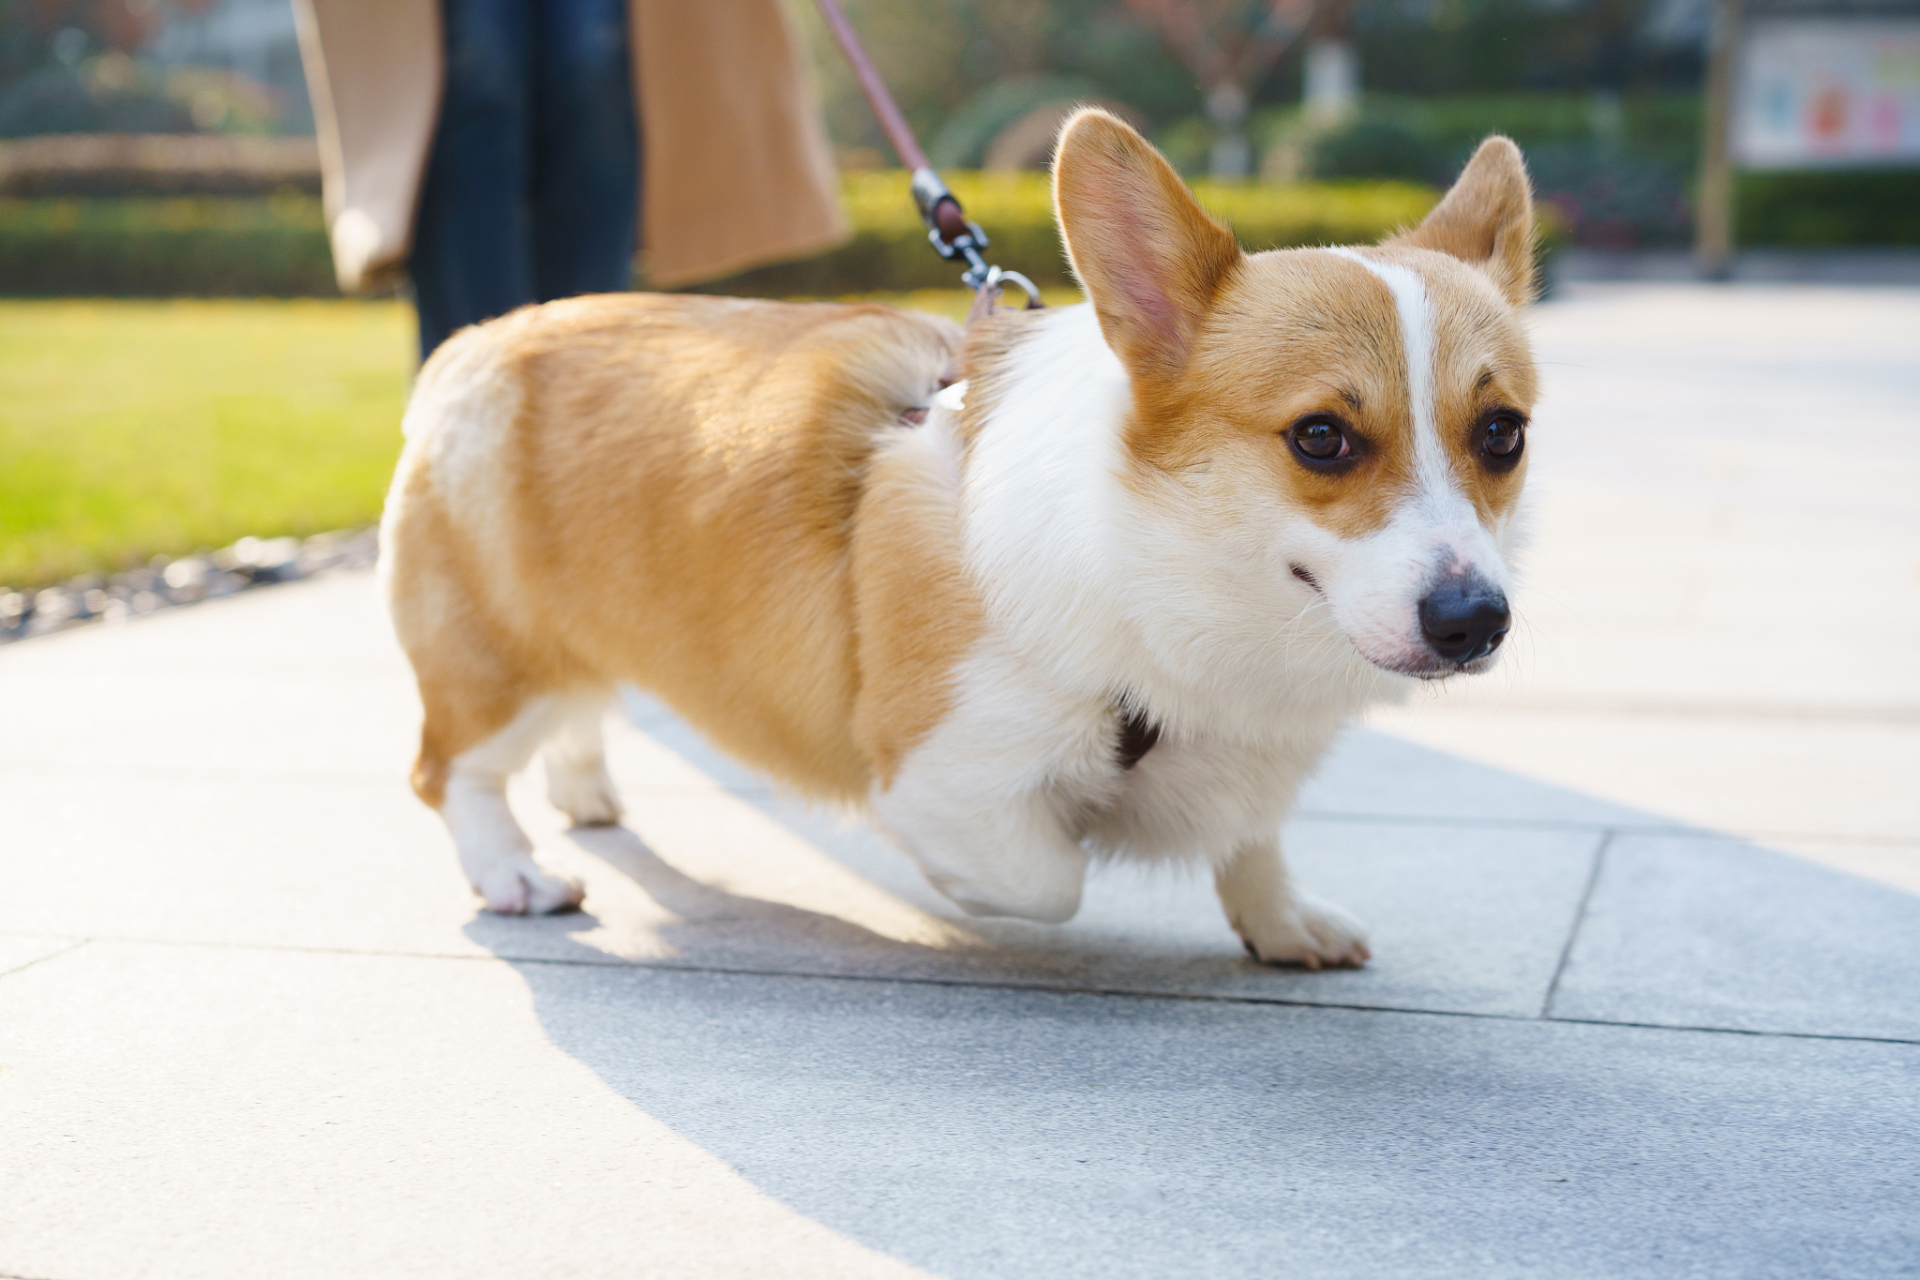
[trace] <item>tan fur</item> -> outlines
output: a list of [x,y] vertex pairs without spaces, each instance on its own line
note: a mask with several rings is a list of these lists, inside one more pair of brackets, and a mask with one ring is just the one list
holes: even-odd
[[1196,331],[1221,288],[1243,260],[1233,233],[1203,212],[1170,164],[1127,125],[1102,110],[1084,109],[1064,127],[1053,178],[1055,209],[1075,272],[1098,313],[1104,338],[1133,375],[1136,395],[1150,398],[1158,383],[1177,377],[1188,358]]
[[1511,306],[1489,284],[1487,277],[1450,259],[1422,263],[1436,320],[1435,381],[1436,421],[1456,478],[1483,520],[1510,511],[1520,496],[1528,464],[1527,452],[1513,469],[1498,472],[1482,464],[1478,448],[1480,430],[1496,409],[1530,414],[1539,393],[1537,373],[1526,337]]
[[[1250,256],[1232,276],[1178,380],[1167,385],[1157,403],[1136,413],[1130,428],[1131,453],[1145,469],[1174,473],[1187,466],[1240,466],[1256,475],[1277,500],[1309,512],[1318,523],[1344,536],[1360,536],[1384,523],[1411,474],[1411,425],[1393,301],[1359,265],[1312,251],[1284,251]],[[1337,413],[1364,434],[1372,448],[1358,466],[1340,475],[1317,473],[1292,459],[1284,434],[1292,423],[1312,413]]]
[[1002,397],[1009,356],[1044,312],[1037,310],[997,310],[972,324],[967,331],[960,367],[967,384],[962,412],[958,415],[957,434],[963,449],[967,448]]
[[[1358,537],[1382,526],[1411,482],[1413,439],[1400,326],[1391,296],[1362,266],[1314,249],[1241,255],[1230,234],[1203,210],[1160,155],[1130,130],[1095,109],[1079,113],[1066,127],[1055,185],[1062,226],[1075,246],[1074,265],[1100,311],[1103,331],[1132,376],[1136,401],[1127,439],[1143,487],[1189,468],[1237,467],[1260,477],[1272,494],[1342,537]],[[1527,466],[1494,472],[1480,462],[1477,433],[1495,408],[1529,413],[1538,391],[1530,354],[1515,308],[1532,297],[1533,227],[1530,193],[1520,153],[1507,138],[1489,138],[1477,151],[1454,189],[1418,228],[1387,242],[1375,256],[1410,267],[1426,281],[1438,345],[1435,355],[1436,423],[1462,485],[1483,516],[1509,511],[1518,498]],[[1295,421],[1314,413],[1333,413],[1352,425],[1369,446],[1359,463],[1337,474],[1312,471],[1290,458],[1285,432]]]
[[1510,304],[1517,307],[1533,300],[1536,292],[1536,235],[1530,187],[1523,158],[1516,144],[1504,136],[1492,136],[1483,141],[1443,200],[1415,230],[1388,241],[1386,245],[1428,249],[1481,267]]
[[1536,297],[1537,234],[1529,179],[1520,149],[1508,138],[1495,135],[1484,140],[1440,204],[1414,230],[1384,243],[1381,258],[1392,262],[1406,250],[1424,251],[1404,255],[1426,278],[1436,331],[1436,417],[1455,475],[1483,518],[1509,511],[1518,500],[1528,466],[1527,455],[1510,471],[1492,471],[1479,462],[1476,433],[1495,409],[1507,409],[1529,414],[1538,395],[1538,379],[1516,311]]
[[[1311,249],[1253,254],[1233,273],[1180,375],[1129,424],[1130,453],[1149,472],[1172,473],[1199,465],[1240,465],[1263,475],[1273,495],[1343,537],[1359,537],[1382,526],[1411,481],[1413,445],[1404,352],[1391,296],[1358,265]],[[1478,431],[1496,408],[1529,413],[1537,396],[1537,379],[1519,319],[1480,273],[1438,253],[1399,250],[1378,256],[1414,267],[1427,282],[1437,337],[1434,372],[1437,426],[1463,488],[1484,517],[1509,510],[1521,491],[1526,461],[1508,472],[1491,471],[1478,460]],[[1357,465],[1336,475],[1308,470],[1290,457],[1284,434],[1292,423],[1315,413],[1336,414],[1355,428],[1369,446]]]
[[876,451],[852,544],[861,684],[853,722],[854,737],[883,787],[891,784],[900,761],[946,715],[950,705],[953,667],[984,631],[984,619],[978,595],[964,568],[956,458],[947,466],[928,466],[924,457],[934,451],[925,439],[897,436]]
[[[899,429],[899,411],[926,398],[959,338],[950,323],[878,306],[801,305],[691,297],[614,295],[535,307],[456,338],[424,369],[418,396],[459,395],[463,414],[512,409],[497,453],[467,466],[438,458],[435,439],[411,441],[396,480],[386,532],[393,616],[420,680],[426,715],[415,785],[436,806],[450,759],[498,730],[529,697],[631,680],[659,694],[730,752],[808,794],[841,800],[865,797],[872,770],[852,731],[860,685],[851,561],[865,474],[877,440]],[[876,636],[912,629],[879,615],[921,608],[905,581],[864,594]],[[884,741],[910,741],[912,711],[869,715]],[[449,501],[455,484],[484,491],[482,501]]]
[[[810,796],[856,802],[892,785],[904,757],[952,712],[956,669],[986,629],[981,599],[964,561],[959,487],[968,447],[1008,388],[1002,371],[1034,319],[1006,313],[976,326],[963,351],[967,403],[950,431],[903,426],[901,411],[925,403],[963,338],[952,323],[875,305],[787,304],[686,296],[612,295],[534,307],[457,335],[423,369],[383,533],[395,628],[417,671],[425,714],[414,786],[430,805],[445,804],[451,762],[500,732],[536,697],[605,692],[627,680],[658,694],[726,751]],[[1359,263],[1318,249],[1244,255],[1152,148],[1118,121],[1093,111],[1069,122],[1055,180],[1061,220],[1107,342],[1129,370],[1135,400],[1123,436],[1137,492],[1179,500],[1181,476],[1226,475],[1228,483],[1190,486],[1224,522],[1281,504],[1348,538],[1380,528],[1414,481],[1414,440],[1401,325],[1390,291]],[[1529,411],[1537,388],[1515,309],[1531,289],[1531,212],[1518,153],[1498,139],[1482,147],[1455,190],[1423,225],[1376,252],[1419,273],[1433,313],[1436,424],[1458,479],[1484,518],[1511,509],[1525,470],[1490,471],[1476,435],[1494,410]],[[1289,452],[1288,427],[1313,412],[1340,415],[1368,445],[1360,463],[1330,476],[1301,465]]]

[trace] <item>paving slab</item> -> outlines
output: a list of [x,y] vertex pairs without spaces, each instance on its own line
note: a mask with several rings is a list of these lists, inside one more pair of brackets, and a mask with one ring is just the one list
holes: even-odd
[[437,817],[418,803],[398,777],[375,783],[206,774],[130,776],[0,772],[0,805],[11,816],[9,842],[35,855],[0,857],[0,931],[309,948],[478,954],[459,932],[474,913],[475,901],[451,864],[451,848]]
[[[1751,835],[1817,857],[1862,844],[1920,846],[1920,643],[1920,288],[1574,286],[1530,314],[1545,389],[1529,439],[1531,536],[1521,558],[1512,651],[1494,673],[1369,717],[1393,736],[1681,823]],[[1920,884],[1920,858],[1838,859],[1895,884]],[[1808,424],[1845,419],[1846,448],[1823,447]]]
[[[1307,974],[1254,965],[1239,950],[1203,877],[1104,869],[1093,877],[1082,916],[1064,928],[968,918],[931,890],[908,861],[860,826],[791,802],[714,753],[655,704],[629,700],[642,732],[613,723],[609,758],[631,808],[624,830],[568,833],[531,778],[516,784],[513,800],[549,860],[588,883],[587,914],[528,922],[482,916],[455,871],[445,832],[403,784],[404,738],[415,705],[365,574],[207,606],[109,631],[71,634],[4,655],[0,685],[51,701],[85,686],[96,664],[119,674],[109,737],[170,745],[163,758],[129,762],[121,745],[89,757],[81,733],[61,730],[40,759],[16,758],[0,779],[0,801],[32,857],[0,860],[0,932],[859,976],[1522,1016],[1541,1013],[1576,922],[1597,849],[1609,833],[1679,831],[1672,821],[1365,731],[1350,737],[1316,780],[1313,805],[1286,833],[1303,878],[1372,925],[1377,959],[1362,971]],[[1665,985],[1697,1011],[1681,1021],[1726,1027],[1773,1026],[1771,1005],[1744,1006],[1709,974],[1678,965]],[[262,701],[293,726],[322,704],[317,733],[342,763],[316,769],[314,737],[267,733],[242,757]],[[1822,948],[1839,970],[1878,963],[1870,936],[1839,928]],[[1849,1034],[1908,1035],[1905,1005],[1875,1024],[1866,998]],[[1619,1021],[1669,1021],[1639,1006],[1643,984],[1623,973]],[[1607,986],[1609,970],[1587,966],[1566,1000]],[[293,690],[272,693],[274,668],[288,669]],[[300,638],[276,656],[268,640],[279,633]],[[199,713],[180,713],[182,684]],[[337,654],[313,639],[332,631]]]
[[1735,840],[1622,834],[1610,842],[1550,1010],[1554,1017],[1811,1034],[1893,1037],[1920,1042],[1920,897]]
[[1843,841],[1830,839],[1796,837],[1776,838],[1770,841],[1770,847],[1816,863],[1920,897],[1920,841],[1878,840]]
[[313,782],[350,778],[384,783],[405,775],[418,739],[418,699],[370,573],[341,572],[297,583],[244,593],[110,624],[46,636],[0,650],[0,686],[8,731],[0,736],[0,770],[15,777],[66,775],[171,778],[216,774],[236,780],[273,775]]
[[556,965],[96,943],[0,981],[0,1094],[9,1140],[0,1146],[0,1273],[72,1280],[127,1276],[917,1276],[991,1280],[1283,1274],[1300,1277],[1882,1277],[1920,1274],[1920,1217],[1911,1212],[1920,1155],[1915,1046],[1626,1029],[1525,1021]]
[[[1405,817],[1418,801],[1363,802],[1355,785],[1350,812],[1334,818],[1302,817],[1286,827],[1288,851],[1304,882],[1364,918],[1375,931],[1377,961],[1361,971],[1303,974],[1252,964],[1225,925],[1210,883],[1202,874],[1108,866],[1094,870],[1080,914],[1065,927],[969,918],[930,888],[909,861],[864,827],[788,799],[715,751],[653,699],[629,692],[624,705],[643,735],[614,734],[609,762],[632,806],[627,825],[637,835],[580,833],[573,840],[644,881],[654,857],[684,868],[704,863],[706,884],[739,877],[743,848],[771,851],[797,838],[939,926],[937,946],[896,950],[883,972],[895,977],[942,978],[1164,994],[1204,994],[1373,1006],[1532,1015],[1542,1007],[1601,836],[1548,804],[1554,790],[1511,779],[1514,803],[1501,805],[1509,780],[1481,767],[1441,775],[1481,802],[1447,809],[1495,821],[1415,824],[1368,820],[1369,811]],[[778,931],[742,922],[732,942],[710,933],[699,946],[716,963],[811,970],[833,952],[806,942],[789,949],[776,942]],[[718,796],[695,799],[700,778],[761,814],[761,822],[735,808],[761,835],[718,836],[710,821]],[[1330,763],[1323,775],[1341,777],[1375,767],[1394,745],[1381,735],[1364,735],[1365,744]],[[1438,796],[1419,770],[1407,770],[1418,796]],[[644,954],[648,943],[609,936],[606,945]],[[870,950],[860,963],[882,963]]]
[[911,1277],[925,1274],[804,1216],[619,1095],[543,1033],[525,982],[504,964],[96,942],[0,981],[0,1058],[14,1069],[0,1081],[0,1275],[56,1280],[134,1277],[547,1277],[646,1276]]
[[1642,819],[1611,821],[1612,826],[1644,825],[1653,814],[1668,828],[1694,827],[1748,835],[1762,840],[1920,842],[1920,724],[1640,711],[1593,706],[1552,708],[1503,707],[1485,702],[1472,706],[1439,706],[1373,715],[1370,724],[1454,755],[1456,770],[1482,764],[1569,792],[1589,788],[1588,808],[1613,800],[1621,809],[1638,808]]
[[[928,887],[909,861],[862,827],[762,790],[730,792],[651,738],[613,725],[610,757],[630,809],[625,829],[569,833],[529,779],[512,797],[550,862],[581,877],[590,889],[584,915],[527,921],[478,915],[437,818],[414,799],[401,778],[295,777],[256,760],[244,773],[211,769],[129,777],[68,768],[0,773],[0,810],[17,815],[12,834],[44,856],[0,860],[0,930],[177,942],[661,964],[1257,998],[1532,1015],[1542,1007],[1601,837],[1595,831],[1328,821],[1295,822],[1288,837],[1303,877],[1374,926],[1379,959],[1364,971],[1308,974],[1253,965],[1229,930],[1205,876],[1104,869],[1094,876],[1082,915],[1065,928],[970,919]],[[100,803],[107,776],[116,794]]]
[[26,935],[0,934],[0,977],[23,969],[80,944],[83,939]]
[[[586,874],[594,931],[570,936],[605,955],[761,972],[828,973],[1163,995],[1196,995],[1532,1016],[1542,1008],[1584,885],[1597,839],[1591,835],[1484,830],[1412,831],[1402,826],[1296,823],[1288,832],[1302,878],[1367,919],[1375,931],[1378,959],[1364,970],[1314,974],[1254,965],[1226,927],[1209,882],[1198,876],[1105,869],[1092,876],[1081,913],[1065,927],[970,919],[923,888],[881,900],[876,885],[823,900],[817,889],[845,881],[846,873],[802,880],[793,867],[749,867],[706,802],[648,800],[635,805],[626,830],[575,833],[573,841],[605,865]],[[842,831],[808,844],[841,865],[899,857],[860,831]],[[757,850],[787,851],[798,838],[790,831],[754,841]],[[848,847],[872,843],[862,857]]]

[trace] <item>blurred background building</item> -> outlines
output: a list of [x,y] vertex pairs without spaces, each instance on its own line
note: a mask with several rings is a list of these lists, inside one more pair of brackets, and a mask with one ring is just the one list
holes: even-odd
[[281,135],[311,134],[312,125],[289,0],[3,0],[0,22],[0,137],[71,133],[235,133]]

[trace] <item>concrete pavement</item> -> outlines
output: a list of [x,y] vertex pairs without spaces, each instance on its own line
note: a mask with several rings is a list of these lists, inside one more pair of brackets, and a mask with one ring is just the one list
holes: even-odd
[[1533,438],[1538,525],[1514,662],[1499,675],[1358,726],[1314,784],[1288,834],[1307,881],[1372,925],[1377,959],[1362,972],[1296,974],[1247,963],[1202,882],[1108,871],[1094,879],[1082,917],[1060,929],[963,918],[864,830],[783,801],[638,696],[611,750],[631,816],[623,830],[569,833],[527,784],[514,797],[547,856],[588,882],[585,914],[530,922],[477,915],[437,822],[404,787],[417,707],[366,575],[343,574],[0,650],[0,1275],[52,1280],[209,1276],[1907,1276],[1920,1269],[1920,559],[1920,292],[1623,286],[1569,290],[1535,316],[1549,392]]

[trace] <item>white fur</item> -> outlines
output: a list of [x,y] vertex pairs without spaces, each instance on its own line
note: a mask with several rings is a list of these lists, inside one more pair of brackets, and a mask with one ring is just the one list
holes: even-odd
[[1088,859],[1074,815],[1074,797],[1101,783],[1091,763],[1108,737],[1109,721],[1101,705],[1071,696],[999,645],[988,642],[962,664],[958,705],[907,758],[892,787],[875,795],[874,818],[919,864],[930,883],[970,912],[1060,923],[1077,912]]
[[[504,730],[453,758],[440,810],[453,838],[461,867],[490,910],[503,914],[543,914],[576,906],[583,897],[579,884],[545,871],[532,859],[532,843],[512,815],[504,792],[508,778],[526,766],[541,743],[560,733],[558,749],[563,760],[561,793],[576,796],[581,794],[577,777],[582,768],[596,772],[606,787],[604,800],[611,803],[611,790],[598,759],[598,718],[605,706],[605,700],[543,697],[530,701]],[[583,721],[592,724],[588,760],[582,761]]]
[[[1423,641],[1417,605],[1441,577],[1475,573],[1506,594],[1511,585],[1500,530],[1487,530],[1454,474],[1438,430],[1435,403],[1435,333],[1425,283],[1415,271],[1403,265],[1376,261],[1353,249],[1339,248],[1329,252],[1361,266],[1391,291],[1399,321],[1412,416],[1415,490],[1399,504],[1383,528],[1361,539],[1344,540],[1303,530],[1313,547],[1306,564],[1319,580],[1340,629],[1371,662],[1390,670],[1422,675],[1444,674]],[[1474,664],[1476,672],[1493,664],[1492,655]]]
[[[1484,529],[1453,475],[1434,418],[1434,320],[1418,273],[1341,249],[1393,293],[1414,416],[1416,484],[1379,531],[1346,540],[1277,501],[1228,456],[1178,476],[1134,470],[1121,438],[1133,406],[1129,379],[1088,305],[1047,312],[1008,359],[993,407],[964,449],[955,428],[968,398],[964,381],[933,395],[926,424],[887,443],[890,460],[921,468],[931,498],[958,507],[968,568],[984,599],[986,634],[954,670],[952,708],[871,797],[874,819],[917,859],[932,884],[969,911],[1061,922],[1076,913],[1089,860],[1102,856],[1208,864],[1228,918],[1257,958],[1318,966],[1366,960],[1365,930],[1344,913],[1302,891],[1289,876],[1276,834],[1299,789],[1344,721],[1369,699],[1403,693],[1419,670],[1418,600],[1440,574],[1476,571],[1505,589],[1502,531]],[[598,699],[547,698],[530,703],[505,730],[453,760],[443,810],[469,878],[496,912],[543,912],[577,904],[579,886],[541,870],[505,803],[505,782],[546,738],[550,796],[579,823],[616,821],[620,811],[600,757]],[[510,389],[489,379],[490,353],[462,334],[428,367],[408,418],[409,450],[433,450],[435,478],[463,510],[498,510],[490,458],[515,409]],[[1160,742],[1129,772],[1116,759],[1122,706],[1141,709],[1161,730]],[[1311,569],[1319,590],[1295,577],[1295,566]]]
[[1393,296],[1400,327],[1412,421],[1416,480],[1422,495],[1455,488],[1436,424],[1434,352],[1435,340],[1431,310],[1423,280],[1406,266],[1372,261],[1353,249],[1340,247],[1329,252],[1356,263],[1385,284]]
[[1086,304],[1043,313],[1030,339],[1008,356],[1007,392],[971,446],[965,479],[962,510],[968,559],[1004,642],[1075,686],[1074,692],[1103,698],[1110,690],[1087,682],[1089,657],[1100,668],[1120,664],[1116,647],[1128,644],[1126,620],[1114,616],[1121,499],[1118,480],[1124,462],[1118,432],[1132,399],[1127,373],[1102,339],[1093,308]]
[[1301,888],[1291,878],[1275,837],[1251,840],[1215,872],[1216,890],[1230,923],[1254,958],[1267,961],[1296,961],[1318,969],[1322,964],[1359,965],[1369,958],[1365,928],[1344,911]]
[[[1088,855],[1201,860],[1214,864],[1230,917],[1262,959],[1336,963],[1365,958],[1364,935],[1345,915],[1292,890],[1275,836],[1294,794],[1346,716],[1380,683],[1380,674],[1338,636],[1314,592],[1292,576],[1287,557],[1295,520],[1280,510],[1264,530],[1225,530],[1172,489],[1142,494],[1123,480],[1122,431],[1131,407],[1130,384],[1087,305],[1046,315],[1011,360],[998,405],[979,429],[966,460],[962,510],[969,565],[987,603],[988,634],[956,671],[953,710],[906,758],[892,786],[873,797],[877,820],[918,859],[931,881],[969,910],[1055,921],[1073,913]],[[1162,728],[1160,743],[1129,773],[1118,768],[1116,702],[1139,703]]]
[[[1396,307],[1413,421],[1415,483],[1380,530],[1345,539],[1243,482],[1229,457],[1180,475],[1129,473],[1122,436],[1132,405],[1129,379],[1087,305],[1046,315],[1010,358],[997,399],[966,454],[961,506],[968,562],[986,604],[987,635],[955,672],[954,706],[874,798],[875,815],[943,891],[971,911],[1057,921],[1075,910],[1088,855],[1199,860],[1211,865],[1227,917],[1259,959],[1354,964],[1368,957],[1364,930],[1345,913],[1298,888],[1289,876],[1276,834],[1296,794],[1344,720],[1371,698],[1400,695],[1435,662],[1419,630],[1418,603],[1443,575],[1476,572],[1505,590],[1504,531],[1485,528],[1454,474],[1436,422],[1435,324],[1424,281],[1413,269],[1337,249],[1389,289]],[[1116,754],[1121,704],[1141,708],[1163,731],[1158,745],[1124,773]],[[1296,578],[1295,566],[1311,570],[1319,590]]]
[[542,750],[550,802],[578,826],[614,825],[620,821],[623,810],[606,767],[602,726],[606,700],[587,697],[568,699],[560,723]]

